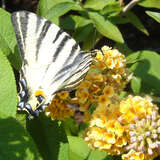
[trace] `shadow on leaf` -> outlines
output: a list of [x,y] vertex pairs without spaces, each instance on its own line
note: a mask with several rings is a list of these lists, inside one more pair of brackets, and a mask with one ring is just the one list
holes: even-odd
[[31,159],[29,160],[36,159],[40,159],[36,147],[33,142],[32,138],[30,136],[21,124],[16,119],[12,118],[8,118],[6,119],[0,119],[0,160],[22,160]]
[[52,160],[63,159],[68,160],[68,155],[69,147],[67,137],[66,135],[62,124],[59,125],[57,121],[53,121],[43,115],[40,115],[39,117],[33,120],[27,121],[27,128],[35,142],[44,160]]

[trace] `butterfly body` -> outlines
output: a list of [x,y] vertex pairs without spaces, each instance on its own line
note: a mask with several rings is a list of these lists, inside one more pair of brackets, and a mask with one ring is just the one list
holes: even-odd
[[92,62],[93,56],[91,52],[84,52],[80,51],[80,47],[68,34],[64,32],[56,25],[46,19],[39,16],[33,13],[25,11],[18,12],[14,12],[11,17],[12,22],[15,32],[18,43],[18,47],[21,54],[22,62],[22,67],[20,71],[20,86],[21,90],[19,96],[20,98],[18,106],[20,110],[27,110],[31,116],[37,116],[39,111],[49,104],[53,98],[56,93],[62,90],[71,89],[78,85],[83,79],[89,69],[89,67]]

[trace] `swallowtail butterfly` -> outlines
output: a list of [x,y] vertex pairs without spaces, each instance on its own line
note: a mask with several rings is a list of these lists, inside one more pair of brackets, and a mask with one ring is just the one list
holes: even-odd
[[11,15],[11,20],[14,28],[19,50],[21,55],[22,61],[22,67],[20,71],[20,79],[19,83],[21,89],[19,95],[19,99],[18,110],[26,110],[29,114],[30,117],[38,116],[39,111],[44,109],[48,105],[49,105],[55,94],[63,90],[72,89],[76,86],[82,81],[88,70],[94,56],[95,56],[95,52],[85,52],[81,51],[79,45],[66,33],[56,25],[48,20],[28,11],[21,11],[15,12]]

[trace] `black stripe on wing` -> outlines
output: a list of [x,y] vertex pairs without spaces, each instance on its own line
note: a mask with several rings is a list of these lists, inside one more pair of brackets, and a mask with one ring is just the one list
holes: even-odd
[[[81,71],[82,72],[84,67],[88,67],[92,62],[92,55],[89,53],[84,52],[80,52],[75,58],[73,62],[68,65],[64,66],[63,68],[59,70],[55,76],[55,78],[52,83],[53,83],[66,75],[66,73],[71,71],[74,72],[75,75],[76,73]],[[72,70],[75,68],[77,68],[77,71],[75,72]],[[66,78],[68,79],[71,77]],[[69,56],[68,58],[70,58]]]
[[53,58],[53,62],[55,62],[59,54],[64,47],[66,43],[69,39],[73,39],[68,35],[65,35],[59,44],[54,54]]
[[42,22],[41,18],[40,17],[36,19],[36,33],[37,33],[39,29]]
[[67,59],[65,60],[64,65],[68,63],[73,55],[74,55],[77,50],[79,46],[76,42],[72,47],[70,54],[69,54]]
[[[89,60],[81,69],[81,67],[79,64],[78,70],[71,75],[66,81],[69,79],[70,79],[74,76],[75,76],[79,73],[80,74],[81,72],[82,75],[87,73],[88,72],[84,70],[88,68],[89,70],[89,66],[92,64],[92,60]],[[78,80],[78,75],[77,78]],[[84,73],[84,71],[85,71],[85,72]]]
[[[92,55],[90,53],[80,52],[76,58],[74,58],[78,60],[74,60],[74,62],[72,64],[68,65],[60,70],[57,74],[56,78],[54,79],[53,84],[56,80],[57,81],[66,76],[67,73],[70,72],[71,69],[72,71],[69,76],[68,74],[67,76],[68,76],[70,77],[66,77],[65,81],[63,83],[61,88],[59,89],[63,89],[70,88],[70,89],[74,86],[76,87],[83,79],[86,75],[89,69],[89,67],[92,63],[92,59],[93,59]],[[75,64],[76,68],[74,71],[72,68],[73,66],[73,69]],[[58,74],[59,72],[59,76]],[[77,58],[78,57],[80,58]]]
[[42,28],[41,32],[37,41],[37,48],[36,57],[36,61],[38,59],[38,55],[41,43],[43,42],[43,40],[45,37],[48,31],[48,30],[52,23],[50,21],[46,20]]
[[[73,74],[69,79],[72,80],[73,77],[76,76],[78,78],[74,79],[74,81],[70,81],[70,83],[66,83],[68,84],[64,86],[63,89],[73,89],[78,86],[85,77],[89,69],[89,67],[90,66],[85,66],[83,69],[83,70],[88,69],[84,72],[83,72],[80,70]],[[88,64],[90,65],[92,63]],[[68,80],[67,78],[66,82]]]
[[60,36],[64,31],[61,29],[57,32],[55,39],[54,38],[53,43],[55,43]]
[[27,29],[28,19],[29,12],[21,12],[24,14],[20,16],[18,12],[16,12],[11,15],[11,20],[14,27],[15,32],[18,43],[18,47],[20,51],[22,59],[24,59],[25,50],[24,46],[25,48],[25,41],[27,33]]
[[71,70],[73,70],[71,69],[78,65],[78,63],[81,61],[82,57],[83,59],[82,54],[79,53],[75,58],[72,63],[71,63],[67,65],[66,65],[70,58],[71,58],[71,54],[72,54],[74,53],[70,53],[67,58],[65,62],[67,63],[64,63],[64,67],[58,71],[56,75],[55,74],[55,78],[56,76],[60,76],[66,73],[66,71]]

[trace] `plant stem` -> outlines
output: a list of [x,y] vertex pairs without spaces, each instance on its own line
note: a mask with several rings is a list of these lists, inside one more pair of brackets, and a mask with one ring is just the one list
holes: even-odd
[[125,6],[120,14],[122,16],[123,15],[134,7],[139,1],[140,0],[133,0]]

